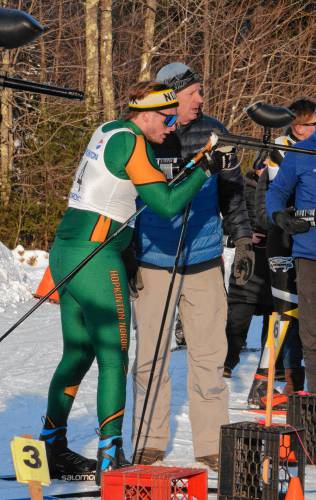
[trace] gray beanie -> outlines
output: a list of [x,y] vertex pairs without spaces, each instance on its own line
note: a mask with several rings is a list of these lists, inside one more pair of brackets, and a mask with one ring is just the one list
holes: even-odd
[[194,72],[186,65],[180,62],[173,62],[162,67],[158,72],[156,76],[155,81],[162,83],[169,86],[174,90],[178,92],[191,85],[197,83],[201,81],[200,77],[198,73]]

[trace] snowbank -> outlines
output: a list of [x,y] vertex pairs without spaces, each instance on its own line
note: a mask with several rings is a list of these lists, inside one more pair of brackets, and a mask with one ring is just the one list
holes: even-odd
[[7,248],[4,244],[0,242],[0,312],[4,312],[8,306],[16,307],[17,304],[27,301],[31,298],[36,286],[42,275],[44,270],[48,264],[48,256],[47,252],[37,250],[35,251],[27,251],[20,245],[12,251]]

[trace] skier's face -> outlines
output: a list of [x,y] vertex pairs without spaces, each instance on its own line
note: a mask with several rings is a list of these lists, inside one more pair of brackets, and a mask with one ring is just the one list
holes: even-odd
[[145,134],[148,140],[155,143],[161,144],[171,132],[174,132],[176,128],[177,112],[178,108],[171,108],[160,111],[154,111],[143,113],[143,117],[146,121],[146,125]]
[[198,117],[198,115],[202,107],[203,102],[201,83],[195,83],[182,90],[177,93],[177,98],[179,103],[178,110],[178,122],[183,125],[187,124]]

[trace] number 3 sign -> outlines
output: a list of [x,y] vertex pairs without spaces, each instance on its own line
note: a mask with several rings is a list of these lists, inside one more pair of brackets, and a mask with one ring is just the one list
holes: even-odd
[[36,481],[47,487],[50,483],[45,446],[44,442],[28,438],[20,437],[15,437],[11,442],[11,450],[15,469],[18,482],[25,483],[32,481]]

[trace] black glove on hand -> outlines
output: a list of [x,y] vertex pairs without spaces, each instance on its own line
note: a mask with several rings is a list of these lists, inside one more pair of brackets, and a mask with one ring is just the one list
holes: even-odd
[[233,268],[234,277],[236,278],[236,285],[245,285],[252,276],[254,271],[255,258],[255,254],[252,247],[252,241],[250,237],[243,237],[236,240],[235,243],[235,248],[236,246]]
[[136,257],[135,250],[132,243],[121,253],[122,258],[126,271],[128,280],[130,296],[133,300],[139,296],[138,291],[143,289],[144,287],[141,275]]
[[206,152],[201,160],[196,164],[199,166],[206,172],[208,176],[218,173],[222,170],[230,168],[232,160],[235,154],[235,148],[231,146],[221,146],[210,152]]
[[272,217],[276,225],[277,225],[287,233],[293,235],[299,233],[304,233],[308,231],[311,227],[309,222],[295,217],[295,210],[292,206],[282,211],[273,212]]

